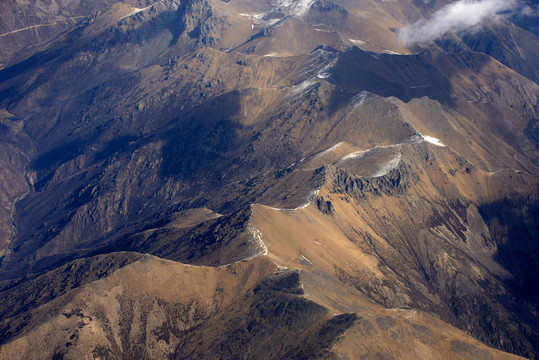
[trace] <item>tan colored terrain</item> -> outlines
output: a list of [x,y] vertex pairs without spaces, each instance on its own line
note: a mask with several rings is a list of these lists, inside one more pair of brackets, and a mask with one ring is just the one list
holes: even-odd
[[[483,359],[536,358],[539,350],[538,273],[538,88],[535,75],[537,37],[507,20],[486,26],[479,35],[449,34],[435,43],[405,49],[395,31],[411,21],[428,18],[448,1],[313,1],[211,0],[140,2],[11,2],[0,5],[10,11],[0,11],[0,200],[0,359],[269,359]],[[507,29],[521,35],[509,42]]]
[[[393,309],[386,310],[370,301],[363,295],[327,275],[319,276],[307,270],[296,272],[278,266],[265,256],[217,268],[184,265],[146,255],[102,279],[90,283],[68,293],[34,310],[31,315],[32,323],[23,325],[21,337],[6,344],[0,349],[0,359],[74,358],[179,358],[212,357],[216,352],[227,358],[300,358],[313,356],[351,358],[389,355],[427,359],[452,357],[466,359],[488,358],[497,359],[518,358],[488,348],[466,335],[432,317],[413,310]],[[261,329],[252,330],[253,322],[266,322]],[[329,347],[337,339],[337,346]],[[286,326],[280,324],[286,318]]]

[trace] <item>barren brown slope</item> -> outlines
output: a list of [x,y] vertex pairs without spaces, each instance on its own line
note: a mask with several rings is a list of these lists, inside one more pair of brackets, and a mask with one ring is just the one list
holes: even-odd
[[113,7],[118,11],[120,7],[125,10],[118,12],[119,16],[130,14],[129,8],[144,8],[146,2],[138,1],[127,1],[123,2],[109,1],[80,1],[76,0],[64,1],[38,1],[28,2],[17,0],[7,0],[0,3],[0,47],[1,51],[0,60],[0,68],[8,67],[27,57],[37,53],[48,47],[50,42],[63,33],[70,31],[78,24],[95,18],[98,14],[108,11]]
[[[388,174],[372,178],[352,175],[366,161],[372,161],[365,155],[354,164],[347,164],[345,169],[327,167],[328,185],[321,188],[317,197],[304,209],[286,210],[257,205],[253,210],[252,226],[259,229],[270,254],[284,265],[325,271],[354,286],[373,299],[391,308],[423,309],[467,330],[486,342],[494,332],[505,339],[496,346],[511,346],[512,351],[522,351],[531,354],[537,340],[536,313],[532,304],[524,305],[533,291],[535,280],[533,273],[521,277],[522,271],[532,259],[525,255],[535,251],[534,237],[537,231],[530,219],[521,237],[506,237],[502,242],[497,229],[493,228],[487,212],[501,202],[516,203],[533,213],[536,200],[528,198],[528,189],[537,187],[536,178],[508,171],[491,175],[477,169],[447,148],[425,143],[398,146]],[[503,193],[503,184],[508,181],[521,184]],[[523,306],[519,321],[515,319],[514,308]],[[428,163],[417,168],[417,158],[428,158]],[[515,213],[497,216],[521,216],[515,208]],[[512,297],[517,293],[524,297],[519,299]]]
[[[489,349],[461,332],[426,315],[408,310],[387,310],[370,302],[365,296],[326,275],[283,268],[264,256],[251,260],[216,268],[196,267],[145,256],[103,278],[66,293],[50,302],[4,322],[10,326],[21,326],[18,337],[0,347],[0,359],[59,357],[67,359],[90,355],[94,358],[184,359],[189,358],[302,358],[356,357],[367,349],[374,357],[392,352],[396,357],[401,350],[405,356],[472,359],[477,358],[508,359],[517,357]],[[347,307],[344,313],[333,308],[342,306],[332,298],[339,292],[346,297]],[[415,347],[403,347],[411,341],[416,341]],[[21,323],[21,315],[32,320]],[[38,355],[36,348],[42,349]]]
[[[8,254],[2,257],[0,277],[9,302],[26,304],[18,313],[6,311],[4,352],[25,344],[30,358],[35,348],[45,349],[52,356],[73,356],[92,349],[101,357],[212,356],[258,358],[269,352],[280,358],[338,356],[327,352],[345,334],[335,350],[343,356],[393,357],[501,357],[461,332],[466,332],[491,346],[532,358],[537,354],[537,150],[537,84],[487,55],[467,51],[453,53],[429,47],[416,54],[401,47],[393,30],[408,21],[429,16],[442,2],[359,2],[165,1],[126,17],[133,8],[118,3],[45,45],[43,51],[0,72],[0,107],[14,116],[2,120],[16,159],[30,157],[28,165],[16,160],[3,178],[20,180],[19,188],[2,186],[16,226]],[[156,332],[156,326],[186,318],[197,327],[187,334],[170,325]],[[249,285],[240,285],[251,264],[260,271]],[[78,326],[85,331],[79,343],[68,340]],[[15,203],[26,178],[31,191]],[[203,303],[210,298],[213,305],[188,308],[194,299]],[[152,273],[159,287],[139,281]],[[31,287],[38,289],[31,302],[23,300]],[[146,256],[144,262],[136,260],[141,252],[169,260]],[[50,342],[41,342],[43,333],[51,333]],[[226,284],[221,290],[213,281],[218,278]],[[56,276],[65,281],[45,283]]]

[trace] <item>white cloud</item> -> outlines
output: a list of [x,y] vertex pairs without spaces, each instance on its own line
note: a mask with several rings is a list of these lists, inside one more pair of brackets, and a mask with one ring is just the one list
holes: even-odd
[[539,5],[535,5],[533,6],[525,6],[518,15],[530,17],[535,17],[539,16]]
[[472,30],[486,20],[496,19],[500,12],[511,10],[517,6],[517,0],[460,0],[447,5],[435,12],[429,20],[421,20],[415,23],[400,29],[398,35],[401,42],[406,46],[410,46],[435,40],[441,37],[449,31],[459,32]]

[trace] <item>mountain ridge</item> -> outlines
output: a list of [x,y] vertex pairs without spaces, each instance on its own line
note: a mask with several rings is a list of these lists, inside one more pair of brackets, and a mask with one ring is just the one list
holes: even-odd
[[[95,358],[180,358],[211,357],[211,350],[225,358],[258,358],[270,353],[276,358],[419,358],[512,358],[487,346],[534,359],[538,344],[537,313],[537,141],[535,135],[539,89],[534,71],[536,35],[518,27],[519,37],[509,44],[504,30],[517,26],[504,19],[476,35],[449,34],[433,43],[408,49],[399,42],[394,29],[429,16],[450,2],[355,2],[165,1],[154,3],[86,4],[96,13],[56,37],[20,40],[29,46],[25,55],[0,42],[14,62],[0,70],[0,137],[4,154],[0,193],[7,203],[0,214],[3,255],[0,264],[1,292],[17,310],[3,310],[1,357],[36,357],[35,348],[46,349],[48,357],[71,358],[90,353]],[[205,303],[207,298],[228,300],[227,306]],[[150,273],[160,285],[142,279]],[[223,276],[223,287],[209,281]]]

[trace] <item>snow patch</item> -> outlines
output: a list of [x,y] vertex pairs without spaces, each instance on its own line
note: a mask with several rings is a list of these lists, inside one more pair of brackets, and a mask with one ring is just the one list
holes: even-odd
[[306,197],[306,203],[295,208],[279,208],[273,207],[266,205],[260,204],[261,206],[277,211],[294,211],[304,209],[309,206],[314,199],[318,196],[320,190],[318,189],[311,191]]
[[362,106],[366,98],[368,97],[369,93],[369,92],[364,90],[362,91],[352,99],[352,101],[354,109],[359,107]]
[[488,172],[486,172],[486,175],[490,177],[491,176],[495,175],[501,172],[507,172],[505,171],[513,172],[517,174],[521,173],[521,171],[520,170],[516,170],[508,168],[503,168],[494,171]]
[[[379,149],[394,148],[398,148],[404,144],[405,143],[397,143],[399,144],[395,144],[380,146],[376,146],[372,148],[365,150],[361,150],[348,154],[343,157],[338,161],[341,161],[354,158],[361,157],[365,154],[374,150]],[[422,142],[422,140],[420,141],[416,141],[418,142]]]
[[296,16],[300,17],[306,14],[309,9],[314,1],[316,0],[301,0],[297,1],[291,0],[282,0],[275,4],[279,7],[284,8],[288,8],[291,13]]
[[410,309],[394,308],[392,308],[387,310],[398,313],[400,315],[404,317],[409,319],[415,317],[418,311]]
[[349,39],[350,41],[356,45],[362,45],[366,44],[366,42],[362,40],[356,39]]
[[266,205],[261,204],[259,205],[269,209],[276,211],[295,210],[294,209],[278,208]]
[[262,233],[257,229],[249,223],[248,227],[248,231],[250,232],[252,236],[252,240],[260,249],[260,251],[251,257],[253,257],[263,255],[267,255],[268,253],[268,249],[262,239]]
[[344,156],[344,157],[341,158],[340,161],[350,159],[359,157],[366,153],[368,151],[359,150],[361,151],[357,151]]
[[[310,62],[299,75],[309,79],[305,81],[314,82],[322,78],[326,78],[330,75],[328,70],[336,64],[337,58],[334,53],[328,51],[320,48],[311,53],[316,56],[312,58]],[[320,67],[322,63],[323,67]]]
[[422,135],[425,141],[440,147],[445,147],[445,146],[439,139],[426,135]]
[[304,204],[294,209],[295,210],[304,209],[311,204],[311,203],[318,195],[320,191],[321,190],[317,189],[309,193],[307,197],[307,202]]
[[264,22],[264,17],[268,14],[266,13],[239,13],[239,15],[252,21],[251,28],[254,29],[254,26],[257,25],[272,26],[282,20],[278,18],[265,21]]
[[330,74],[328,71],[330,68],[334,66],[337,61],[337,58],[336,58],[331,61],[318,72],[317,77],[323,79],[327,78],[331,75]]
[[145,11],[164,1],[165,0],[160,0],[144,8],[133,8],[132,12],[129,14],[118,19],[118,21],[137,14],[141,12]]
[[311,90],[316,84],[316,82],[312,80],[308,80],[292,87],[292,89],[288,95],[304,94]]
[[296,6],[295,10],[295,14],[298,16],[302,16],[303,15],[308,11],[312,4],[316,0],[300,0]]
[[411,143],[422,143],[424,140],[423,136],[419,133],[417,133],[410,137],[410,139],[406,142]]
[[428,142],[437,146],[441,147],[445,147],[445,143],[444,145],[439,139],[426,135],[422,134],[418,132],[412,136],[408,141],[408,143],[417,143]]
[[250,20],[259,21],[261,21],[266,14],[264,13],[239,13],[240,16],[247,18]]
[[266,21],[260,22],[260,24],[264,24],[265,26],[270,27],[277,24],[285,19],[286,18],[279,19],[281,18],[275,18],[277,19],[273,19]]
[[323,151],[316,155],[315,155],[314,159],[316,159],[326,154],[334,151],[344,143],[342,142],[340,142]]
[[379,168],[377,172],[370,176],[373,177],[379,177],[387,175],[390,171],[396,168],[400,162],[401,158],[401,154],[399,153],[395,158],[385,163]]
[[384,53],[392,55],[404,55],[404,54],[396,52],[395,52],[388,50],[384,50],[383,49]]

